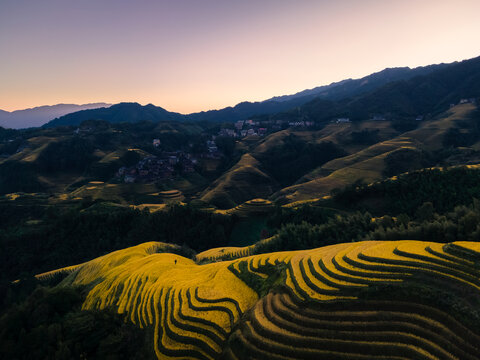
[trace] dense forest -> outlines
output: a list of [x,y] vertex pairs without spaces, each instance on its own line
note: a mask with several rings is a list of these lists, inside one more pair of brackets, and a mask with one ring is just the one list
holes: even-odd
[[[85,209],[86,202],[75,208],[65,210],[49,208],[39,222],[31,225],[9,226],[0,235],[0,243],[3,250],[0,255],[0,262],[2,269],[2,276],[12,281],[23,272],[34,274],[82,262],[112,251],[149,241],[159,241],[178,245],[184,247],[184,255],[192,256],[188,249],[199,251],[226,245],[236,220],[234,216],[221,215],[201,211],[189,206],[172,206],[166,211],[155,212],[143,211],[127,208],[90,204]],[[9,217],[8,213],[4,211],[4,216]]]
[[29,297],[20,303],[9,308],[0,319],[0,356],[4,359],[56,359],[60,360],[81,359],[155,359],[149,333],[124,320],[122,316],[111,311],[99,311],[81,310],[81,305],[85,296],[83,289],[67,287],[53,289],[39,286]]
[[426,169],[403,174],[395,178],[382,181],[367,185],[368,184],[357,183],[340,190],[333,191],[333,205],[350,210],[370,211],[378,217],[384,214],[395,215],[403,213],[412,216],[420,205],[426,202],[431,202],[436,210],[442,213],[452,210],[456,205],[467,205],[472,203],[474,198],[480,198],[480,171],[476,169],[470,169],[466,167],[458,167],[447,169]]
[[346,242],[368,240],[394,240],[411,239],[440,242],[465,241],[480,241],[480,170],[463,167],[448,169],[427,169],[404,174],[394,179],[390,179],[368,185],[364,184],[355,184],[344,189],[334,191],[331,199],[293,209],[278,207],[269,219],[270,226],[278,231],[278,236],[270,242],[256,244],[255,253],[289,250],[299,250]]
[[325,222],[309,221],[303,220],[299,223],[292,222],[284,224],[278,231],[277,236],[268,242],[258,243],[255,247],[254,253],[264,253],[277,251],[310,249],[330,245],[349,242],[368,240],[398,240],[413,239],[423,241],[443,242],[464,241],[480,241],[480,202],[474,198],[474,203],[469,206],[462,205],[455,207],[453,211],[438,213],[431,202],[426,202],[417,208],[413,216],[402,213],[395,217],[387,215],[379,218],[373,218],[369,212],[362,213],[358,212],[346,215],[337,215],[330,218]]

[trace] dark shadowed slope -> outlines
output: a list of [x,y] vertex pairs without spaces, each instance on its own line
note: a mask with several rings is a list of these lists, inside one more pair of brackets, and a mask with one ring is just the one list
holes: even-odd
[[297,98],[309,99],[317,98],[331,100],[338,100],[354,96],[371,91],[388,83],[401,80],[407,80],[419,75],[426,75],[434,71],[446,68],[450,64],[440,64],[422,67],[412,68],[407,67],[387,68],[383,70],[364,77],[359,79],[348,79],[328,85],[302,91],[293,95],[279,96],[268,100],[277,101],[288,101]]
[[172,120],[181,120],[184,118],[181,114],[170,112],[160,107],[150,104],[143,106],[137,103],[119,103],[108,108],[104,108],[80,111],[62,116],[51,121],[44,126],[49,127],[73,125],[77,125],[86,120],[105,120],[113,123],[150,121],[154,122]]
[[346,99],[332,103],[319,98],[312,101],[295,110],[276,115],[276,117],[292,119],[297,118],[308,119],[314,121],[328,121],[337,117],[348,117],[352,120],[366,120],[380,114],[388,119],[400,118],[407,119],[414,119],[417,115],[437,114],[448,109],[451,103],[457,104],[462,98],[477,98],[480,93],[480,57],[472,59],[452,64],[443,67],[426,75],[417,76],[408,80],[402,80],[389,83],[375,90],[357,97]]

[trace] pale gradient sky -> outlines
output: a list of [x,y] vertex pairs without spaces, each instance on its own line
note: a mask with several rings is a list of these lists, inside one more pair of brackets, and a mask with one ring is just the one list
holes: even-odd
[[415,66],[454,61],[480,56],[480,0],[179,0],[0,0],[0,109],[9,111],[47,104],[134,101],[144,104],[152,103],[170,110],[184,113],[225,107],[243,101],[257,101],[306,89],[351,77],[358,78],[387,67]]

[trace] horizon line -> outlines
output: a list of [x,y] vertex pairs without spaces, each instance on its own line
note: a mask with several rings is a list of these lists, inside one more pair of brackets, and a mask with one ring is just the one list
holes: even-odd
[[83,106],[97,104],[103,104],[111,106],[123,103],[136,103],[142,106],[152,105],[156,107],[160,107],[169,112],[176,113],[183,115],[188,115],[205,112],[216,111],[231,107],[232,108],[242,103],[260,103],[268,101],[275,101],[274,99],[278,97],[293,96],[301,92],[315,89],[321,87],[329,86],[338,83],[351,80],[358,80],[381,72],[390,69],[396,69],[407,68],[413,70],[419,68],[438,65],[446,65],[458,63],[465,61],[472,60],[480,56],[480,55],[450,62],[439,62],[410,67],[411,66],[401,66],[385,67],[380,70],[369,73],[360,77],[349,77],[327,83],[324,83],[313,87],[305,88],[297,91],[279,95],[274,95],[262,100],[245,100],[238,102],[234,105],[229,105],[219,108],[211,108],[207,110],[202,110],[190,112],[182,112],[169,110],[165,107],[161,105],[157,105],[152,102],[142,102],[133,100],[107,101],[91,101],[82,103],[68,102],[63,102],[52,104],[31,105],[30,107],[12,110],[6,110],[0,107],[0,111],[2,111],[10,114],[17,111],[24,111],[44,107],[51,107],[63,105]]

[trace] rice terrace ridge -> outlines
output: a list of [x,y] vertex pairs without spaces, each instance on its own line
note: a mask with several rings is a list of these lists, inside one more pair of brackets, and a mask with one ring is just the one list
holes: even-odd
[[[390,358],[449,358],[474,359],[478,353],[478,336],[472,330],[472,315],[480,297],[479,271],[474,262],[480,255],[478,242],[457,242],[448,244],[414,241],[367,241],[351,244],[339,244],[311,250],[272,253],[201,265],[178,255],[161,253],[163,243],[146,243],[112,253],[83,264],[72,271],[62,285],[91,285],[82,309],[101,309],[113,307],[130,321],[141,327],[153,327],[155,352],[159,358],[234,358],[325,358]],[[406,289],[424,287],[425,302],[454,288],[457,297],[469,294],[469,307],[462,308],[459,314],[447,313],[448,303],[441,309],[401,299]]]

